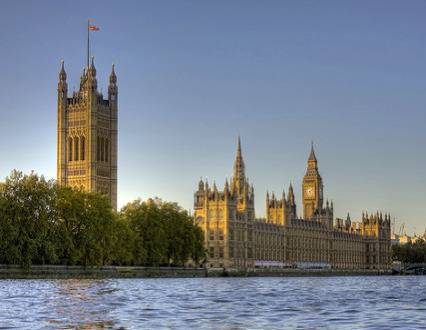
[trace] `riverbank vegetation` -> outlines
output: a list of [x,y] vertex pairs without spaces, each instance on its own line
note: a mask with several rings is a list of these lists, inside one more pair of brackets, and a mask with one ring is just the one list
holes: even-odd
[[101,194],[85,192],[58,186],[54,180],[47,180],[33,173],[26,175],[14,170],[0,186],[0,264],[15,264],[25,266],[49,264],[90,266],[119,265],[148,266],[183,265],[190,260],[199,263],[204,260],[203,237],[201,229],[196,226],[189,214],[175,203],[167,202],[157,199],[151,199],[145,202],[137,200],[128,204],[118,213],[113,211],[107,199]]
[[392,259],[395,261],[400,261],[406,263],[426,263],[426,242],[422,240],[419,240],[414,243],[409,243],[401,245],[396,245],[392,246]]

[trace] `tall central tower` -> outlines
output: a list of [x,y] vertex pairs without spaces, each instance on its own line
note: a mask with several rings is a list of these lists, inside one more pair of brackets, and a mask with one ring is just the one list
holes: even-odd
[[302,195],[304,214],[304,219],[311,219],[314,215],[316,210],[321,210],[323,205],[323,186],[322,179],[318,171],[318,165],[314,149],[313,144],[312,144],[307,166],[307,171],[303,179],[302,191]]
[[67,75],[62,61],[58,85],[58,134],[57,157],[57,180],[59,184],[91,192],[99,192],[108,196],[112,207],[116,210],[117,204],[117,140],[118,96],[117,79],[113,65],[109,79],[108,96],[105,100],[103,96],[98,90],[93,56],[90,65],[84,69],[80,79],[80,89],[72,93],[71,97],[68,97]]

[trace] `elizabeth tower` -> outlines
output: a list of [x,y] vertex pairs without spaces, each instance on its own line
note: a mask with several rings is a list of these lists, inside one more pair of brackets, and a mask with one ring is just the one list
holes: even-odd
[[313,145],[312,143],[311,151],[308,159],[307,170],[305,175],[303,179],[302,195],[304,214],[304,219],[310,219],[314,216],[316,211],[321,211],[323,204],[323,184],[322,179],[318,171],[318,163],[315,154]]
[[113,67],[109,78],[108,95],[106,99],[98,90],[93,56],[91,62],[84,70],[80,78],[80,85],[79,90],[74,92],[68,97],[67,75],[62,61],[58,85],[58,134],[57,157],[57,180],[60,185],[69,186],[91,192],[99,192],[108,196],[112,207],[116,210],[117,204],[117,137],[118,97],[117,78]]

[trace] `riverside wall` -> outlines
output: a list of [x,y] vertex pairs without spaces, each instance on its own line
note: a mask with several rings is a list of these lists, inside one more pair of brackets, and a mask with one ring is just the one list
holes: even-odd
[[284,277],[307,276],[354,276],[377,275],[389,275],[393,272],[389,270],[344,270],[322,269],[251,269],[243,270],[214,268],[210,269],[198,268],[168,267],[134,267],[114,266],[94,267],[42,265],[33,266],[27,269],[18,266],[10,265],[0,265],[0,279],[92,279],[115,278],[190,278],[213,277]]

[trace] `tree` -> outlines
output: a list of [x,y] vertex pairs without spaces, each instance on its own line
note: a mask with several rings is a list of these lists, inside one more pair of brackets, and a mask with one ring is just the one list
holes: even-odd
[[116,228],[116,218],[106,197],[96,193],[90,193],[74,190],[70,188],[61,188],[57,201],[58,225],[57,236],[62,262],[69,264],[94,265],[98,266],[112,263],[113,259],[114,244],[116,240],[114,229]]
[[53,180],[46,181],[43,176],[39,176],[33,173],[26,175],[18,171],[13,171],[1,187],[0,208],[0,262],[9,263],[16,263],[28,267],[33,263],[43,264],[46,263],[55,263],[57,260],[57,256],[53,242],[53,227],[56,220],[55,200],[57,191]]
[[146,202],[138,200],[128,204],[121,210],[120,216],[129,223],[130,228],[135,234],[134,263],[150,266],[155,266],[163,264],[172,265],[184,265],[188,260],[192,258],[198,262],[203,256],[203,236],[201,230],[193,224],[193,220],[186,211],[181,208],[175,203],[165,202],[159,199],[150,199]]
[[191,259],[197,262],[204,257],[202,230],[193,224],[193,220],[188,213],[176,204],[157,199],[144,202],[137,200],[126,205],[118,216],[112,209],[107,198],[102,194],[81,191],[67,187],[58,186],[53,180],[46,181],[43,176],[32,173],[26,176],[21,172],[13,171],[0,186],[0,263],[9,264],[19,264],[29,268],[32,264],[58,264],[92,266],[111,265],[144,265],[148,266],[169,265],[183,265]]
[[396,245],[392,246],[392,259],[396,261],[400,261],[406,263],[426,263],[426,242],[422,240],[418,240],[414,243],[409,243],[402,245]]

